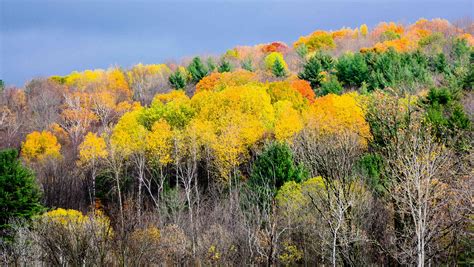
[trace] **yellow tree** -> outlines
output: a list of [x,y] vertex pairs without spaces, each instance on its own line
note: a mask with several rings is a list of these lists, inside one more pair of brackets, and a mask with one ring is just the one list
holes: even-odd
[[148,130],[139,122],[139,117],[143,108],[138,108],[138,109],[125,113],[120,119],[114,128],[112,133],[111,140],[112,145],[126,158],[130,158],[135,165],[138,177],[138,215],[141,215],[142,192],[142,188],[144,181],[146,165],[146,142],[148,134]]
[[302,130],[303,126],[302,118],[300,113],[292,107],[292,103],[285,100],[277,102],[274,106],[275,110],[275,129],[274,127],[275,138],[280,141],[291,141],[295,134]]
[[264,86],[252,85],[244,86],[230,87],[218,92],[214,92],[204,91],[195,95],[192,99],[192,104],[196,111],[196,118],[202,122],[209,122],[214,130],[215,138],[211,138],[212,142],[210,146],[214,154],[214,162],[220,174],[221,178],[231,186],[231,177],[236,174],[236,169],[239,164],[247,158],[247,151],[256,141],[262,138],[265,132],[272,129],[274,122],[274,112],[269,95],[267,94]]
[[44,131],[40,132],[34,131],[26,136],[26,140],[22,144],[22,157],[27,161],[36,161],[41,162],[48,159],[57,159],[61,158],[60,150],[61,146],[58,142],[56,137],[52,133],[48,131]]
[[78,164],[85,167],[90,169],[91,173],[92,183],[92,190],[91,203],[95,208],[96,198],[96,184],[97,170],[101,160],[107,158],[108,153],[105,141],[103,138],[98,136],[94,133],[89,132],[85,137],[84,141],[80,144],[79,149],[79,159]]
[[159,172],[158,177],[158,185],[157,196],[154,195],[151,189],[153,180],[144,178],[145,182],[144,184],[157,209],[159,209],[161,194],[164,188],[165,177],[164,170],[172,161],[173,145],[173,132],[170,125],[164,120],[159,120],[153,124],[153,126],[146,139],[146,151],[149,164],[158,169]]
[[366,24],[362,24],[360,27],[360,32],[363,37],[366,37],[368,33],[368,26]]

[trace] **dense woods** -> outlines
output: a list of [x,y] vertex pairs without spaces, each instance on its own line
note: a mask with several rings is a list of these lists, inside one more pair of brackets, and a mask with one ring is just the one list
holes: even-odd
[[2,265],[32,265],[36,264],[81,266],[194,265],[342,265],[346,266],[473,265],[473,185],[472,139],[474,67],[474,24],[470,21],[451,23],[442,19],[420,20],[412,24],[381,23],[372,28],[365,25],[333,31],[318,30],[288,45],[282,42],[236,47],[219,56],[199,56],[176,63],[145,65],[139,64],[127,69],[120,67],[73,72],[68,75],[36,78],[19,88],[2,85],[0,91],[0,220]]

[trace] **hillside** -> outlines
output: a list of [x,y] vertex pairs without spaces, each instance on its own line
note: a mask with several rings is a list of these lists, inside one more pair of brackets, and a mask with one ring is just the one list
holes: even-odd
[[408,25],[385,21],[372,28],[365,25],[331,31],[317,30],[289,44],[281,42],[235,47],[218,56],[199,56],[176,63],[138,64],[129,68],[113,66],[108,69],[82,70],[65,75],[32,79],[21,88],[2,86],[0,90],[0,227],[3,264],[92,265],[304,265],[364,266],[371,265],[468,265],[473,263],[472,244],[472,140],[474,65],[474,23],[455,25],[444,19],[420,20]]

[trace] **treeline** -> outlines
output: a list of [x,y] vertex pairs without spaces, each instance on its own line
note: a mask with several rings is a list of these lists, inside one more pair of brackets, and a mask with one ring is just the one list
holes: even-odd
[[377,265],[472,264],[472,107],[474,76],[473,24],[453,25],[444,20],[437,19],[430,21],[424,20],[405,26],[394,23],[382,23],[370,31],[365,24],[356,29],[345,28],[338,31],[317,31],[296,41],[292,49],[282,42],[231,49],[220,57],[196,57],[181,64],[136,65],[129,69],[92,70],[31,80],[22,88],[3,87],[0,97],[2,112],[0,121],[0,204],[1,256],[4,264],[115,265],[205,264],[210,265]]

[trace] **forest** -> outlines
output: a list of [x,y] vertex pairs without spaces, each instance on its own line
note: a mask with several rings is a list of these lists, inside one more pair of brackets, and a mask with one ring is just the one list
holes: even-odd
[[468,19],[453,23],[443,19],[420,19],[412,24],[382,22],[370,28],[366,25],[330,31],[317,30],[289,44],[278,42],[231,48],[221,55],[205,55],[157,64],[138,64],[128,68],[113,66],[107,69],[76,71],[67,75],[33,78],[22,87],[9,86],[2,80],[0,90],[0,264],[18,266],[184,266],[264,265],[269,266],[469,266],[474,264],[473,191],[474,33],[474,23]]

